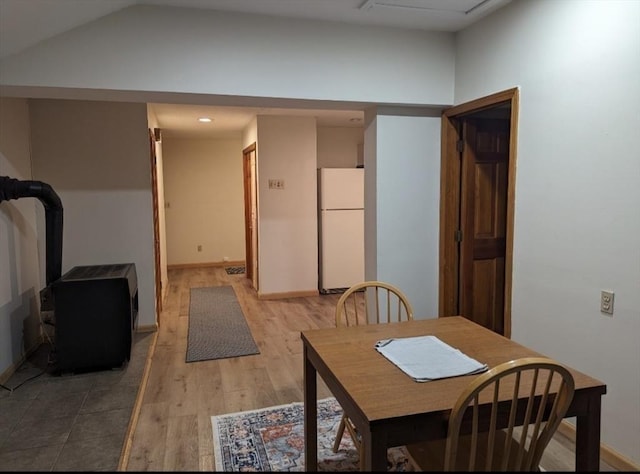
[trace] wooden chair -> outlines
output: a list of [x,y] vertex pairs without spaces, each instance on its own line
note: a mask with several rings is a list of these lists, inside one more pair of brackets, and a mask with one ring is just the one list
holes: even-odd
[[[413,320],[413,309],[408,299],[401,290],[390,284],[379,281],[365,281],[351,287],[342,294],[337,304],[336,311],[336,323],[337,327],[370,324],[377,324]],[[332,451],[337,452],[346,428],[352,438],[360,457],[360,466],[363,467],[363,454],[361,438],[355,426],[347,416],[343,414]]]
[[401,290],[390,284],[379,281],[365,281],[351,287],[342,294],[336,306],[336,323],[337,327],[376,323],[396,322],[413,319],[413,309],[408,299]]
[[[406,447],[414,461],[425,471],[538,471],[540,459],[568,409],[574,395],[574,379],[567,369],[551,359],[534,357],[506,362],[475,378],[463,392],[452,409],[448,423],[447,439],[410,445]],[[507,426],[503,429],[497,429],[498,422]],[[515,403],[523,395],[526,400]],[[484,403],[489,403],[487,407],[478,407]]]

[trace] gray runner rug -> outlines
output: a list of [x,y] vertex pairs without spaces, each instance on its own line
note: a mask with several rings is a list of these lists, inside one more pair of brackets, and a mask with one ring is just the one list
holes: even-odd
[[189,324],[186,362],[191,362],[259,354],[258,348],[253,338],[232,286],[220,286],[216,287],[208,287],[190,288]]

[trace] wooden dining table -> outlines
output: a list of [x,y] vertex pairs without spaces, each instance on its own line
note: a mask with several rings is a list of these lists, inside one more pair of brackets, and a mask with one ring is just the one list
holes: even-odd
[[[475,375],[460,376],[425,382],[416,382],[376,350],[374,344],[383,339],[432,335],[491,368],[503,362],[524,357],[539,357],[544,355],[489,330],[461,316],[445,317],[385,324],[377,324],[309,330],[301,332],[304,362],[304,412],[305,470],[318,471],[317,432],[317,375],[319,375],[362,435],[364,471],[387,471],[387,448],[424,441],[445,438],[447,433],[447,419],[456,400]],[[576,440],[575,463],[576,471],[598,471],[600,462],[601,397],[606,393],[606,384],[568,366],[575,380],[575,393],[566,417],[576,417]]]

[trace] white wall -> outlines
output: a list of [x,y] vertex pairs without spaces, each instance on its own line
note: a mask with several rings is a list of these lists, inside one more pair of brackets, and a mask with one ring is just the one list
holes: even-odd
[[317,127],[317,168],[352,168],[357,166],[358,156],[358,146],[364,144],[364,129],[361,127]]
[[[224,262],[225,256],[228,261],[244,261],[245,253],[243,175],[241,139],[192,139],[165,137],[163,143],[167,246],[168,265]],[[203,250],[196,250],[200,244]]]
[[[640,247],[640,153],[637,143],[640,120],[640,2],[628,1],[530,1],[513,3],[459,35],[456,68],[456,104],[519,85],[520,90],[513,274],[512,339],[564,362],[607,383],[607,394],[603,397],[602,441],[638,464],[640,460]],[[609,288],[615,292],[614,313],[612,317],[599,312],[600,290]]]
[[[631,1],[552,1],[530,0],[511,3],[460,35],[456,54],[453,35],[256,17],[189,10],[136,6],[49,40],[0,63],[1,94],[14,96],[111,98],[119,92],[143,102],[156,93],[166,93],[192,100],[249,102],[249,98],[307,99],[370,102],[374,104],[449,104],[460,103],[516,86],[521,88],[514,253],[513,338],[605,381],[609,389],[603,400],[603,442],[638,462],[640,378],[639,314],[640,250],[637,238],[640,229],[639,162],[635,141],[639,125],[640,81],[640,3]],[[316,288],[316,262],[303,261],[312,271],[291,274],[292,262],[279,260],[284,241],[293,243],[294,255],[316,255],[308,233],[315,233],[315,220],[307,222],[287,202],[280,209],[277,195],[263,188],[258,198],[266,220],[261,236],[268,236],[260,251],[262,269],[272,268],[263,281],[266,292],[289,291],[293,288]],[[137,187],[133,190],[65,190],[64,201],[77,196],[79,209],[70,214],[101,228],[90,200],[101,198],[109,210],[135,203],[120,222],[128,241],[147,244],[138,272],[149,298],[153,297],[151,206],[150,190]],[[311,207],[310,198],[298,189],[314,180],[316,163],[307,163],[307,155],[290,170],[267,141],[265,169],[259,168],[261,187],[270,176],[285,178],[285,193],[303,207]],[[389,157],[372,155],[378,142],[385,147],[396,119],[373,120],[365,131],[365,180],[370,190],[391,188],[397,175],[376,174],[369,164],[381,160],[381,170],[391,162]],[[599,290],[608,287],[616,292],[616,313],[609,319],[598,312]],[[375,219],[367,219],[367,250],[384,236],[375,236],[376,218],[382,226],[394,216],[383,216],[367,203]],[[28,278],[30,284],[9,293],[13,295],[40,287],[24,274],[33,270],[27,261],[18,262],[9,279]],[[53,163],[61,173],[91,175],[81,162],[66,163],[61,155]],[[146,157],[137,159],[131,156],[118,162],[123,170],[149,163]],[[313,132],[300,122],[290,127],[308,138]],[[89,264],[103,259],[103,249],[91,249]],[[378,256],[367,253],[367,266],[378,272]],[[118,241],[119,236],[109,232],[98,239]],[[77,238],[73,252],[79,254],[84,243]],[[116,171],[118,178],[127,181],[126,171]],[[75,132],[68,140],[72,143],[83,137]],[[140,130],[146,152],[146,130]],[[284,219],[295,221],[290,230]],[[101,151],[95,144],[87,151]],[[287,148],[282,156],[295,154]],[[437,236],[437,222],[431,232]]]
[[[36,211],[37,206],[42,208],[42,203],[36,198],[19,198],[0,202],[0,378],[6,370],[19,363],[26,354],[40,344],[39,292],[45,286],[44,267],[40,267],[38,260],[38,228],[44,229],[44,219],[40,224]],[[32,180],[29,137],[30,130],[27,100],[21,99],[12,99],[0,98],[0,175],[21,181]]]
[[[315,292],[318,288],[317,196],[316,120],[310,117],[258,116],[257,125],[259,152],[257,158],[258,189],[259,283],[259,295],[271,295],[284,293]],[[284,179],[284,189],[269,189],[268,183],[270,179]]]
[[377,27],[351,26],[340,23],[280,19],[268,16],[256,16],[197,9],[134,6],[114,13],[42,43],[18,55],[4,59],[0,64],[0,85],[36,86],[131,91],[159,91],[255,97],[266,97],[390,103],[447,104],[452,99],[454,74],[454,35]]
[[366,278],[385,281],[399,287],[409,299],[413,307],[416,319],[437,318],[438,311],[439,196],[440,192],[440,118],[378,115],[369,127],[376,129],[367,131],[365,141],[365,228],[368,242],[365,246]]
[[[62,201],[64,212],[62,273],[76,266],[135,262],[138,281],[139,313],[138,326],[156,326],[155,311],[153,225],[149,148],[146,105],[142,104],[55,100],[31,100],[30,106],[33,178],[50,184]],[[39,241],[44,242],[44,233],[39,232]]]

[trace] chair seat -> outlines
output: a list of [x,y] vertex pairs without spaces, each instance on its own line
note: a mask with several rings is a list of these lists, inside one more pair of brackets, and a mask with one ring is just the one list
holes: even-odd
[[[446,439],[431,441],[407,445],[407,450],[420,470],[430,472],[440,472],[444,471]],[[501,430],[497,430],[495,438],[495,446],[500,448],[494,450],[491,469],[486,471],[513,471],[510,467],[516,465],[516,458],[519,448],[519,444],[514,438],[510,439],[509,459],[506,468],[502,469],[503,449],[507,440],[507,434]],[[469,471],[468,456],[472,442],[470,436],[459,436],[458,455],[454,471]],[[481,466],[486,466],[487,454],[484,449],[478,449],[476,465]],[[478,437],[478,446],[486,446],[488,442],[488,433],[480,433]]]

